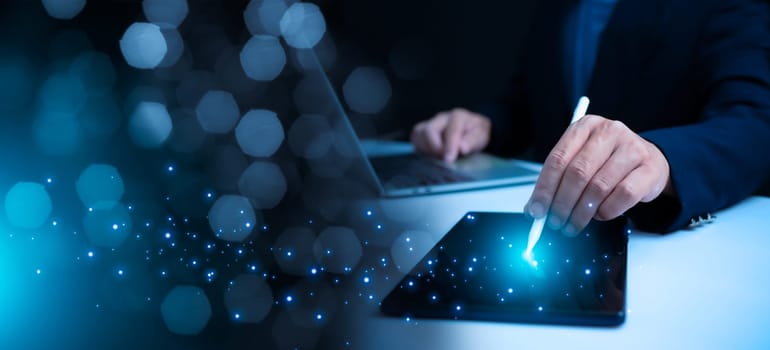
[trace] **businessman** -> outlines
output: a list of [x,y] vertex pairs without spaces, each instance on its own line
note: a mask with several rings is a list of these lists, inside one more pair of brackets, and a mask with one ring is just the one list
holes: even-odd
[[[458,157],[485,149],[509,157],[527,150],[545,165],[524,211],[535,217],[548,216],[547,225],[575,236],[591,219],[608,220],[626,213],[641,230],[666,232],[685,227],[693,218],[730,205],[755,192],[768,178],[770,171],[770,28],[767,4],[752,0],[553,0],[540,2],[513,82],[504,102],[474,112],[459,108],[441,113],[415,126],[410,137],[417,150],[452,162]],[[569,126],[572,106],[582,94],[592,98],[586,117]]]

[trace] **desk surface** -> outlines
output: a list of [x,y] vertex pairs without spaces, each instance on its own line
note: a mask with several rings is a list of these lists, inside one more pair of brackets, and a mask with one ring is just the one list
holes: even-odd
[[[770,214],[770,198],[753,197],[718,213],[715,222],[697,228],[664,235],[633,232],[629,243],[626,322],[618,328],[593,328],[444,320],[407,320],[382,316],[377,311],[376,303],[358,310],[354,324],[357,330],[352,341],[356,348],[441,349],[463,349],[510,348],[523,345],[535,348],[640,348],[770,348],[770,298],[767,290],[770,286],[770,230],[765,225]],[[363,204],[381,211],[391,219],[400,221],[407,229],[397,237],[382,237],[369,232],[371,244],[389,247],[393,261],[400,269],[376,287],[380,300],[398,281],[454,224],[467,211],[520,211],[532,190],[532,185],[398,199],[385,199]],[[410,244],[399,244],[405,236],[410,236]]]

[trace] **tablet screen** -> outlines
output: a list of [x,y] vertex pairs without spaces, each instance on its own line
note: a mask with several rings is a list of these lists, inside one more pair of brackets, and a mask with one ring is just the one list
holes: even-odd
[[472,212],[465,215],[434,247],[382,302],[381,309],[386,314],[398,316],[587,325],[618,325],[624,321],[626,277],[627,226],[625,217],[605,222],[593,222],[576,237],[566,237],[562,233],[545,228],[529,259],[524,253],[532,220],[520,213],[492,213]]

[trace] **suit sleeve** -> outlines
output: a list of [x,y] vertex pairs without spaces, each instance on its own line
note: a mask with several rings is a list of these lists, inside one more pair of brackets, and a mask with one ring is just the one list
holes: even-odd
[[662,196],[649,203],[640,203],[627,213],[639,229],[648,231],[665,232],[681,229],[689,223],[691,218],[729,206],[745,198],[762,186],[770,172],[770,45],[768,10],[763,2],[734,0],[718,2],[705,23],[693,64],[698,80],[696,86],[706,102],[699,116],[699,122],[694,124],[645,132],[640,135],[653,143],[661,150],[669,162],[671,179],[677,196],[673,198]]

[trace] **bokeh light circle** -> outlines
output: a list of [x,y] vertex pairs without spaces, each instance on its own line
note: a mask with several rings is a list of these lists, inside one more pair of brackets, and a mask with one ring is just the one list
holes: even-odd
[[273,246],[273,255],[281,270],[285,273],[298,276],[305,276],[310,275],[313,267],[315,267],[315,262],[313,254],[313,246],[316,237],[314,232],[310,229],[306,227],[289,227],[278,237]]
[[218,90],[212,90],[203,95],[196,108],[196,114],[199,122],[203,130],[212,133],[226,133],[232,130],[238,121],[240,114],[238,106],[232,94],[226,91]]
[[49,216],[52,210],[52,206],[51,199],[42,184],[31,182],[17,182],[6,194],[4,203],[6,216],[11,224],[16,227],[26,229],[35,229],[41,227]]
[[128,27],[120,41],[120,49],[127,63],[135,68],[144,69],[151,69],[157,67],[163,60],[168,50],[166,40],[159,26],[153,23],[137,22]]
[[104,53],[95,51],[87,51],[80,54],[72,63],[70,70],[70,74],[80,80],[82,86],[90,93],[101,93],[106,89],[112,88],[116,79],[116,74],[109,56]]
[[333,273],[346,274],[352,272],[361,259],[363,251],[361,244],[354,231],[350,228],[337,226],[330,226],[323,230],[315,241],[313,249],[316,260],[328,271]]
[[243,69],[247,76],[257,81],[272,81],[280,74],[286,64],[286,55],[282,46],[276,37],[268,35],[255,35],[248,40],[241,51],[240,56],[240,62]]
[[80,13],[86,4],[86,0],[42,0],[42,3],[46,11],[51,17],[64,20],[72,19]]
[[235,242],[241,242],[245,240],[254,229],[254,227],[259,225],[256,215],[250,203],[248,198],[237,195],[225,195],[220,197],[215,201],[208,214],[208,218],[210,227],[218,238],[228,241]]
[[144,14],[150,22],[167,24],[176,27],[182,23],[187,15],[189,10],[188,5],[186,0],[144,0],[142,4]]
[[156,67],[170,67],[176,64],[182,56],[184,52],[184,42],[182,37],[177,28],[164,24],[159,25],[167,47],[167,51],[162,60]]
[[135,109],[129,120],[129,133],[134,143],[141,147],[148,148],[156,148],[161,146],[168,138],[172,130],[172,121],[165,105],[155,102],[140,102]]
[[326,32],[326,23],[322,13],[317,5],[309,3],[295,3],[288,8],[283,15],[280,21],[280,30],[282,35],[288,44],[294,48],[305,49],[312,48],[319,42]]
[[296,119],[289,130],[288,137],[289,146],[295,154],[309,159],[320,159],[328,153],[334,142],[334,140],[331,126],[325,116],[313,114],[301,115]]
[[204,291],[200,288],[193,286],[182,285],[176,287],[169,292],[164,299],[161,305],[161,309],[162,317],[167,327],[171,332],[182,335],[194,335],[199,333],[206,325],[211,317],[212,313],[211,305]]
[[124,193],[125,187],[122,178],[116,168],[110,165],[104,164],[93,164],[84,169],[81,173],[76,182],[76,190],[79,197],[83,204],[89,208],[102,208],[107,209],[111,208],[120,201]]
[[230,316],[240,322],[251,323],[257,323],[263,320],[269,313],[272,307],[274,301],[272,292],[269,286],[262,277],[248,274],[242,274],[229,284],[224,296],[224,302]]
[[251,0],[244,11],[244,20],[249,31],[252,35],[265,34],[276,36],[281,36],[280,25],[280,20],[288,7],[287,2],[295,3],[295,0]]
[[89,240],[93,245],[102,247],[115,248],[121,245],[132,232],[133,224],[128,210],[123,203],[118,203],[109,208],[94,208],[87,210],[83,220],[83,228]]
[[285,136],[282,125],[275,112],[262,109],[257,109],[248,111],[241,119],[236,128],[235,133],[238,144],[243,152],[248,155],[255,157],[270,157],[278,150]]
[[371,114],[379,113],[387,104],[391,96],[392,92],[391,86],[385,74],[381,69],[374,67],[359,67],[351,72],[343,85],[343,93],[345,100],[350,108],[357,113]]
[[285,195],[287,188],[286,180],[280,168],[275,163],[264,161],[255,161],[245,170],[239,179],[238,186],[240,193],[250,199],[256,209],[271,209],[278,205]]

